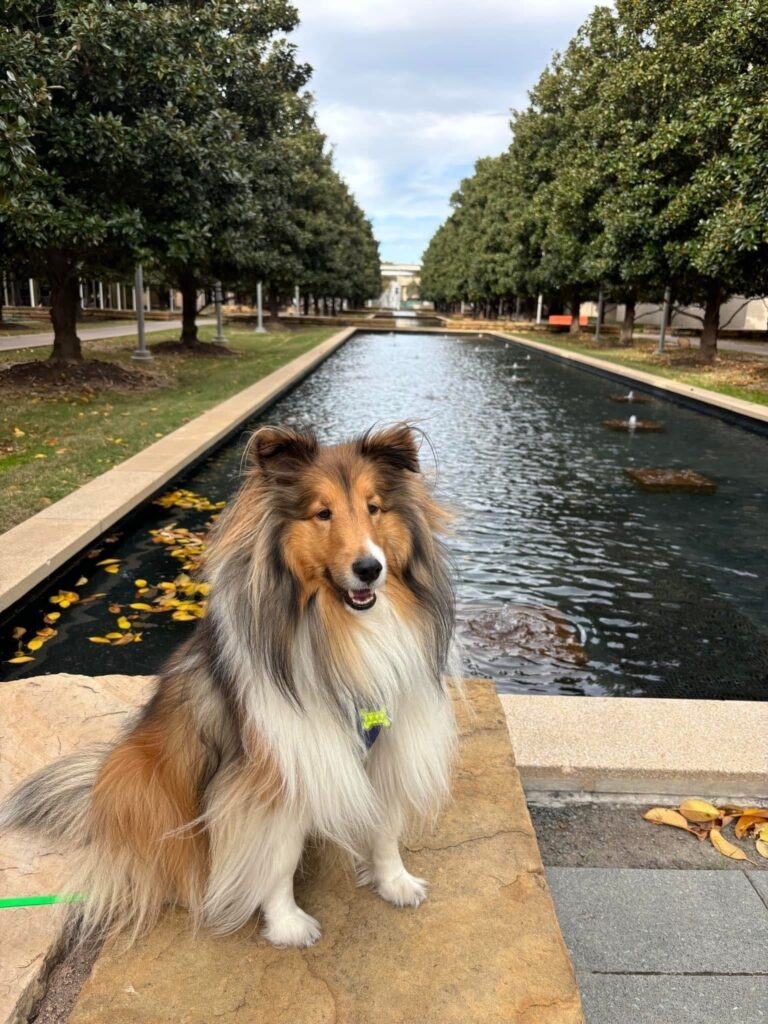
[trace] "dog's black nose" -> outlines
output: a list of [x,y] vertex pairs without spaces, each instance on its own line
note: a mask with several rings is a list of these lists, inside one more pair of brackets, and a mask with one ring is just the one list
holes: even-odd
[[371,583],[378,578],[382,570],[382,565],[375,557],[367,556],[356,560],[352,565],[352,569],[355,575],[364,583]]

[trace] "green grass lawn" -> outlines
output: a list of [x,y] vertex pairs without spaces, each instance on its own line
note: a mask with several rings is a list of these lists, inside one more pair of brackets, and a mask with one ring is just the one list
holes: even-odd
[[[336,328],[310,328],[256,335],[252,328],[227,327],[226,333],[239,358],[190,357],[164,354],[148,366],[168,380],[166,386],[138,392],[73,393],[51,397],[0,395],[0,486],[4,500],[0,504],[0,533],[12,527],[221,401],[243,389],[335,333]],[[136,368],[129,358],[136,345],[135,335],[127,338],[85,343],[85,354]],[[47,358],[49,348],[0,353],[0,368],[12,362]],[[147,336],[151,346],[178,337],[178,329]],[[200,332],[201,340],[211,340],[215,328],[203,327]]]
[[613,348],[606,345],[595,345],[591,339],[583,339],[577,342],[560,336],[534,332],[517,331],[506,333],[549,345],[554,348],[598,358],[629,370],[634,369],[751,402],[768,405],[768,357],[746,353],[721,351],[712,367],[699,361],[697,350],[692,348],[673,349],[662,355],[655,353],[656,341],[636,340],[631,348]]

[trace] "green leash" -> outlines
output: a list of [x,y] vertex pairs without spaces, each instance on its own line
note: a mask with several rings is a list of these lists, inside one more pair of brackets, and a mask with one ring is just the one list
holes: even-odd
[[86,898],[84,894],[76,893],[71,894],[61,894],[19,897],[0,899],[0,909],[5,909],[32,906],[48,905],[62,903],[67,903],[82,902]]

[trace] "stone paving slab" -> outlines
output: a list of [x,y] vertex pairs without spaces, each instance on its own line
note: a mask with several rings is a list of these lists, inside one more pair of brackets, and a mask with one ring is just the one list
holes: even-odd
[[768,910],[743,872],[709,870],[665,870],[573,868],[547,868],[547,875],[565,939],[577,970],[588,972],[754,974],[768,973]]
[[743,743],[744,735],[768,735],[768,702],[596,697],[585,699],[557,696],[501,695],[517,764],[527,792],[564,791],[604,794],[664,794],[758,800],[768,795],[768,751],[764,743]]
[[[453,801],[436,830],[411,843],[405,858],[411,869],[431,879],[430,899],[419,909],[398,911],[355,884],[340,866],[310,872],[302,883],[302,904],[322,919],[325,938],[309,951],[277,951],[258,936],[257,923],[232,936],[191,935],[184,913],[171,913],[141,945],[125,952],[119,944],[111,945],[84,989],[72,1017],[73,1024],[182,1022],[206,1024],[213,1019],[241,1024],[461,1024],[508,1021],[523,1024],[578,1024],[583,1021],[573,970],[556,919],[498,699],[490,682],[468,682],[469,704],[457,706],[463,743]],[[0,797],[19,779],[54,757],[88,743],[109,740],[147,695],[150,680],[146,677],[58,675],[5,683],[0,731]],[[0,911],[0,1021],[21,1022],[42,992],[50,951],[54,949],[63,917],[60,907]],[[66,861],[49,848],[17,837],[0,838],[0,896],[34,895],[59,891],[67,878]]]
[[[2,712],[0,719],[0,797],[33,771],[55,758],[89,744],[110,741],[131,711],[147,697],[149,679],[144,677],[102,676],[97,679],[61,674],[4,683],[1,688]],[[56,906],[0,909],[0,1021],[26,1019],[26,1012],[39,995],[49,953],[55,947],[63,919],[63,908]],[[16,835],[0,835],[0,898],[58,893],[67,878],[66,860],[47,844]]]
[[231,936],[191,935],[183,912],[170,913],[146,940],[126,952],[116,940],[100,958],[73,1011],[70,1024],[159,1024],[163,1022],[242,1024],[393,1024],[576,1024],[583,1021],[574,975],[557,924],[498,699],[491,682],[468,683],[470,708],[458,706],[463,741],[453,801],[435,831],[411,843],[404,856],[409,869],[431,880],[430,898],[419,909],[396,910],[368,891],[356,889],[348,872],[338,865],[312,871],[300,885],[299,903],[320,919],[325,934],[318,944],[307,950],[275,950],[259,936],[256,923]]
[[768,976],[737,977],[729,976],[691,977],[678,976],[600,975],[579,973],[578,977],[587,1024],[700,1024],[704,1021],[717,1021],[723,1024],[766,1024],[768,1020]]

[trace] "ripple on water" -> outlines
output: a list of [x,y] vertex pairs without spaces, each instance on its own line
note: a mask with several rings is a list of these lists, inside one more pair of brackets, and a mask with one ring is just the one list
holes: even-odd
[[[421,458],[442,499],[458,514],[455,529],[447,542],[457,572],[460,620],[479,605],[495,616],[517,606],[535,609],[524,623],[483,636],[462,628],[466,670],[491,676],[508,692],[764,698],[768,676],[768,529],[768,441],[674,405],[653,401],[647,416],[664,422],[665,433],[636,436],[609,433],[600,426],[610,415],[615,384],[498,340],[424,335],[359,335],[257,421],[315,426],[323,441],[336,441],[379,422],[408,419],[425,428],[437,457],[424,445]],[[154,672],[171,646],[185,636],[189,625],[161,616],[140,645],[107,649],[87,644],[87,637],[112,625],[104,601],[67,610],[72,613],[32,666],[19,666],[16,675],[45,671]],[[165,552],[149,542],[148,530],[169,522],[200,529],[207,517],[192,510],[163,510],[151,504],[113,547],[125,571],[91,583],[113,602],[132,600],[131,580],[138,575],[159,578],[172,573]],[[645,494],[634,489],[621,472],[628,465],[692,467],[719,482],[716,496]],[[220,450],[187,478],[186,485],[214,501],[228,499],[237,483],[241,446],[239,441]],[[539,629],[537,615],[576,638],[585,659],[563,659],[562,651],[522,650],[519,636]],[[41,590],[21,616],[37,629],[49,595]]]

